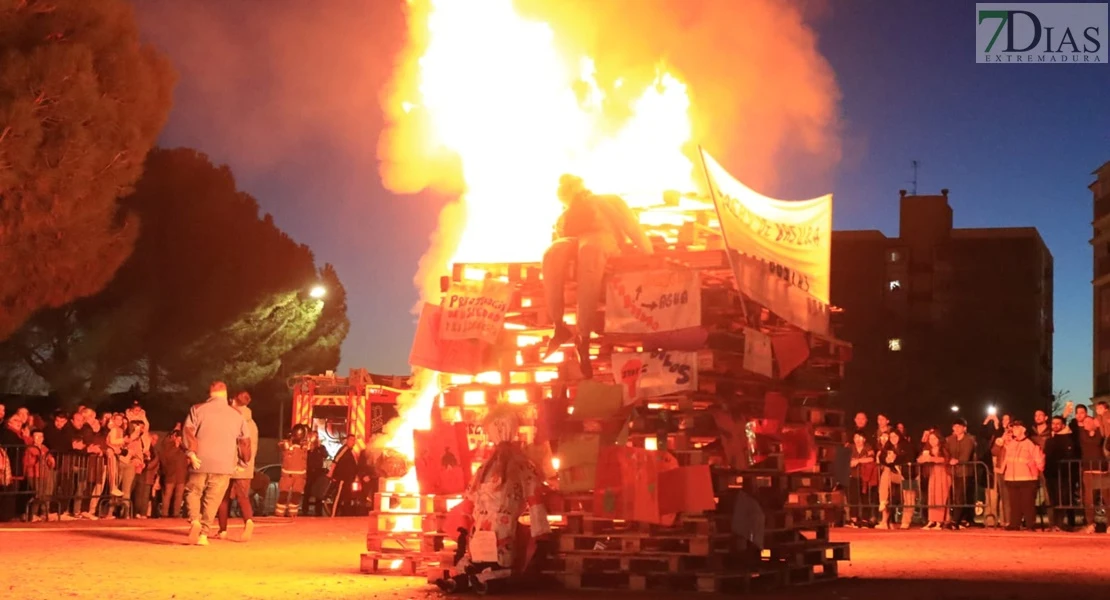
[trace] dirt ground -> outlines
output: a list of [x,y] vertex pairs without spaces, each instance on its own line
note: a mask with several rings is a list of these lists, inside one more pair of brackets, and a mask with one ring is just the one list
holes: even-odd
[[[359,554],[364,550],[365,519],[301,519],[295,522],[262,519],[250,544],[213,540],[208,548],[184,546],[185,525],[154,521],[76,522],[0,527],[1,598],[16,600],[51,600],[60,598],[213,600],[226,598],[354,600],[368,597],[407,600],[440,597],[423,580],[365,575],[358,573]],[[901,600],[1008,600],[1103,597],[1110,581],[1110,535],[991,533],[980,531],[940,532],[839,531],[835,538],[852,542],[852,561],[841,566],[841,581],[761,595],[766,598],[858,600],[883,597]],[[598,597],[602,595],[551,591],[508,594],[502,597]]]

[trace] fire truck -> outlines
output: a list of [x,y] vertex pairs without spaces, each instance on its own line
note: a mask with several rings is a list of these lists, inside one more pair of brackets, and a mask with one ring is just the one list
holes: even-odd
[[362,451],[373,437],[382,433],[387,423],[398,416],[397,405],[398,396],[411,388],[409,376],[371,374],[364,369],[351,369],[347,377],[338,376],[331,370],[322,375],[300,375],[290,378],[288,383],[293,395],[291,425],[304,424],[317,433],[330,454],[334,455],[349,434],[356,437],[355,450]]

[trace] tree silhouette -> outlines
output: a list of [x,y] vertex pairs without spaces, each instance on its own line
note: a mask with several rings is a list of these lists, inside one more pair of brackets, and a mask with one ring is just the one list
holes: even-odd
[[142,172],[143,160],[162,129],[172,103],[173,73],[166,58],[141,41],[130,3],[123,0],[25,0],[18,2],[0,1],[0,315],[0,341],[7,338],[38,309],[60,307],[101,290],[128,256],[139,229],[135,215],[121,209],[116,200],[130,189]]
[[[325,369],[338,365],[339,349],[348,329],[344,288],[330,265],[317,272],[311,251],[279,230],[268,215],[260,216],[256,199],[238,190],[229,169],[213,165],[206,156],[190,149],[154,150],[149,154],[145,174],[122,204],[141,218],[143,225],[133,254],[103,292],[57,309],[42,311],[0,348],[7,358],[22,361],[49,384],[52,390],[71,404],[86,395],[100,395],[115,381],[140,378],[149,392],[190,390],[200,394],[211,379],[222,378],[237,387],[248,387],[280,375],[282,360]],[[307,291],[319,281],[330,289],[324,301],[310,298]]]

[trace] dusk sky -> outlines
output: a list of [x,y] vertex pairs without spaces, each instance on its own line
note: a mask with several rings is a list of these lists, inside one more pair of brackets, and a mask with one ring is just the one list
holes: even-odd
[[[974,2],[857,1],[805,4],[806,19],[839,87],[839,160],[829,169],[808,169],[804,159],[782,170],[764,194],[785,198],[805,198],[831,191],[834,195],[834,226],[838,229],[876,229],[897,236],[898,190],[911,188],[911,161],[919,160],[918,191],[927,195],[948,187],[956,227],[1037,226],[1055,259],[1055,388],[1071,390],[1071,398],[1084,402],[1091,394],[1091,182],[1091,171],[1110,159],[1110,65],[975,65]],[[428,193],[402,197],[383,190],[375,155],[383,119],[379,99],[405,35],[398,2],[331,1],[322,3],[201,1],[181,3],[152,0],[136,3],[146,35],[168,53],[180,72],[175,102],[161,145],[194,147],[231,166],[241,187],[253,195],[281,228],[314,250],[318,263],[333,262],[347,289],[351,331],[344,346],[342,368],[363,367],[378,373],[408,373],[407,357],[416,319],[410,313],[419,296],[412,280],[445,199]],[[721,161],[743,178],[743,156]],[[230,249],[234,247],[234,232],[225,232]]]

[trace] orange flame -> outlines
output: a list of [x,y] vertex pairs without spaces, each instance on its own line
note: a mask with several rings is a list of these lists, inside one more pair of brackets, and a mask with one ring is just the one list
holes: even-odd
[[[623,194],[632,206],[659,203],[663,189],[694,190],[689,105],[686,85],[674,75],[660,68],[653,85],[630,94],[619,79],[610,90],[602,90],[595,77],[592,58],[560,54],[549,25],[524,19],[514,11],[512,0],[469,2],[436,0],[410,3],[410,37],[417,46],[395,75],[393,93],[386,101],[386,109],[394,123],[393,131],[382,139],[383,179],[389,189],[406,193],[431,186],[463,193],[458,205],[449,205],[441,216],[437,242],[425,258],[418,285],[429,292],[450,262],[537,262],[551,239],[551,229],[561,209],[555,194],[558,177],[565,172],[580,175],[595,192]],[[616,122],[606,116],[616,111],[627,116]],[[444,175],[453,164],[461,177]]]
[[[560,174],[575,173],[595,192],[621,194],[634,207],[661,203],[663,190],[695,190],[687,85],[661,67],[653,84],[642,90],[630,90],[619,80],[607,91],[597,83],[592,58],[560,53],[549,25],[520,17],[510,0],[463,2],[448,0],[409,0],[410,45],[383,106],[394,126],[381,139],[383,183],[391,190],[404,193],[431,187],[462,195],[442,211],[439,228],[416,278],[424,299],[434,301],[438,293],[438,278],[455,262],[539,262],[561,208],[555,193]],[[422,381],[402,409],[402,425],[387,446],[412,456],[412,429],[419,429],[438,391],[432,378]],[[396,484],[413,490],[414,471]],[[625,115],[617,122],[608,116],[616,112]]]

